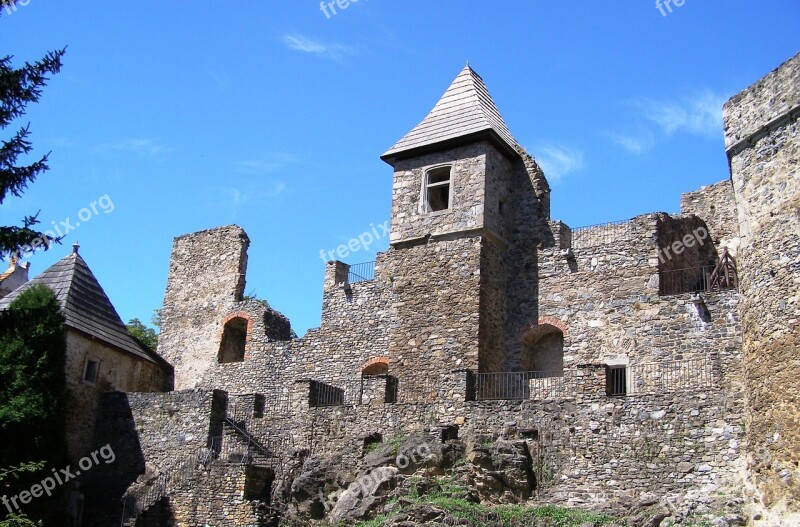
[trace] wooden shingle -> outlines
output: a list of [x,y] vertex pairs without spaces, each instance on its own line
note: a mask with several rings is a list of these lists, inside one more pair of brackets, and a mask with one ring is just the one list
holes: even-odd
[[435,147],[444,147],[486,137],[492,140],[511,156],[518,156],[518,144],[509,131],[482,79],[468,64],[456,78],[426,118],[380,157],[391,165],[395,159],[417,155],[431,150]]

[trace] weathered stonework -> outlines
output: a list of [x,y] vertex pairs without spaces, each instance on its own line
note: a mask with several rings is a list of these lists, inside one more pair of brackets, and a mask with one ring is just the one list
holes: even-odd
[[[67,446],[70,459],[76,461],[92,451],[94,445],[95,425],[100,415],[101,394],[109,392],[146,391],[161,392],[169,388],[169,380],[165,379],[163,368],[160,364],[142,361],[130,355],[122,353],[107,344],[75,331],[67,330],[66,339],[67,352],[65,363],[65,374],[67,390],[65,415],[66,413]],[[87,360],[95,360],[98,364],[97,381],[90,383],[83,379]]]
[[800,173],[797,168],[800,157],[800,127],[797,121],[800,110],[800,55],[796,55],[765,78],[727,102],[724,108],[725,137],[736,199],[741,245],[739,252],[742,300],[741,305],[747,395],[748,473],[758,505],[764,508],[765,523],[776,522],[776,516],[787,510],[785,521],[800,523],[800,379],[800,326],[800,198]]
[[[688,501],[691,510],[699,497],[720,508],[740,503],[746,464],[765,504],[776,511],[770,522],[795,507],[797,410],[792,374],[796,376],[798,243],[797,176],[790,171],[797,158],[796,121],[786,122],[748,147],[740,129],[761,130],[750,113],[764,110],[761,98],[745,94],[726,106],[730,153],[739,221],[734,221],[731,183],[721,182],[682,196],[682,214],[647,213],[624,222],[576,229],[550,218],[550,189],[538,164],[513,142],[503,125],[430,144],[413,134],[387,155],[394,172],[390,249],[377,256],[372,280],[350,275],[347,263],[326,263],[321,326],[291,340],[288,319],[259,302],[243,300],[248,238],[235,225],[176,238],[162,317],[161,353],[175,363],[177,388],[198,390],[109,400],[104,408],[110,431],[127,426],[140,445],[126,480],[148,506],[132,515],[136,525],[161,525],[170,516],[180,525],[263,525],[271,514],[300,521],[363,518],[410,474],[425,475],[460,457],[478,496],[508,504],[528,500],[618,510],[640,500]],[[436,459],[407,468],[391,462],[391,446],[405,444],[425,438]],[[443,167],[450,169],[448,206],[433,212],[426,202],[428,174]],[[737,255],[742,282],[719,282],[725,254]],[[439,137],[432,115],[418,127],[420,137]],[[359,491],[357,478],[374,475],[376,492]],[[188,467],[175,462],[200,451],[204,458]],[[164,481],[164,491],[146,494]],[[498,484],[500,471],[511,474]]]

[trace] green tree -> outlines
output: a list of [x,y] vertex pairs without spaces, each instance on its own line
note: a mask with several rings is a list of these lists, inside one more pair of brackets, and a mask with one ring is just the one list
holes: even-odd
[[157,349],[158,341],[158,335],[154,329],[143,324],[137,317],[128,322],[127,327],[132,336],[134,337],[150,349],[154,351]]
[[64,404],[65,394],[65,358],[66,350],[64,320],[59,304],[50,288],[37,284],[23,292],[0,316],[0,446],[0,467],[16,466],[30,459],[42,460],[55,468],[65,462]]
[[[24,464],[6,469],[0,469],[0,496],[7,495],[6,489],[12,488],[7,480],[11,479],[15,480],[25,473],[34,473],[43,468],[43,463],[24,463]],[[35,523],[26,516],[21,514],[10,513],[5,519],[0,520],[0,527],[39,527],[42,523]]]
[[[32,63],[27,62],[17,70],[11,66],[12,56],[0,56],[0,130],[4,130],[25,113],[28,104],[37,102],[41,95],[41,91],[49,79],[48,75],[59,73],[61,66],[61,59],[66,50],[62,50],[47,53],[44,58]],[[30,125],[28,124],[18,129],[9,139],[0,141],[0,205],[10,196],[20,197],[37,176],[49,169],[47,164],[49,153],[30,164],[18,164],[20,156],[26,156],[31,153],[33,148],[30,140]],[[39,223],[38,213],[24,217],[20,225],[10,226],[0,226],[0,261],[10,254],[46,249],[54,242],[61,241],[33,228]],[[17,9],[14,2],[3,1],[0,15],[4,9]]]

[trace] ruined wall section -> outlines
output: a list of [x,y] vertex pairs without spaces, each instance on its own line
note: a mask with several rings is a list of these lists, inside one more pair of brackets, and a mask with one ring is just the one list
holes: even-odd
[[800,499],[800,392],[800,329],[797,324],[800,317],[800,187],[798,164],[800,157],[800,126],[797,121],[800,110],[800,55],[796,55],[772,73],[726,103],[723,110],[726,144],[736,200],[741,241],[739,256],[741,303],[747,397],[748,460],[750,481],[754,484],[754,496],[765,510],[760,513],[765,520],[774,522],[785,511],[784,521],[799,521]]
[[[633,218],[627,226],[626,241],[620,242],[616,233],[611,235],[611,241],[573,250],[570,256],[558,247],[541,250],[539,318],[530,322],[531,329],[544,319],[556,320],[567,328],[564,345],[564,369],[573,369],[582,364],[638,364],[696,359],[712,368],[726,367],[731,371],[740,371],[741,361],[738,350],[740,335],[737,310],[738,296],[736,291],[709,292],[701,294],[701,302],[690,292],[667,296],[660,296],[659,243],[681,237],[699,225],[700,219],[690,217],[688,222],[669,219],[670,229],[665,228],[666,215],[651,214]],[[730,388],[736,392],[735,375],[731,375]],[[710,239],[705,247],[712,247]]]
[[476,442],[520,435],[528,439],[530,451],[537,454],[534,466],[542,500],[569,505],[598,505],[608,500],[626,500],[632,495],[681,496],[690,491],[736,495],[740,489],[739,472],[743,465],[741,448],[743,441],[742,410],[735,395],[715,387],[689,392],[673,391],[624,397],[606,397],[602,369],[588,375],[585,382],[566,396],[549,400],[521,401],[465,401],[455,398],[445,398],[434,403],[353,405],[311,409],[296,407],[294,416],[288,421],[296,448],[306,448],[313,455],[342,454],[343,466],[357,467],[361,460],[365,438],[378,436],[389,442],[421,432],[429,436],[433,449],[441,440],[442,426],[454,427],[460,439],[470,438]]
[[[380,253],[375,260],[375,279],[350,284],[345,288],[341,287],[347,276],[347,266],[338,262],[329,262],[326,269],[321,326],[312,336],[323,343],[322,353],[313,371],[313,378],[328,381],[359,378],[364,365],[371,359],[388,356],[390,326],[393,318],[391,280],[386,271],[387,253]],[[342,266],[339,278],[335,276],[337,266]]]
[[208,369],[216,362],[219,349],[219,336],[222,319],[235,310],[235,305],[243,299],[249,239],[239,226],[228,226],[177,237],[173,244],[168,282],[161,314],[162,322],[158,353],[175,367],[175,388],[179,390],[195,387]]
[[730,180],[724,180],[712,185],[704,186],[693,192],[682,194],[681,199],[681,214],[693,214],[703,219],[709,230],[710,238],[714,240],[716,252],[721,255],[722,247],[727,247],[732,255],[736,256],[740,241],[739,230],[733,186]]
[[[392,294],[386,272],[385,256],[380,254],[376,264],[376,277],[372,280],[346,285],[347,266],[338,262],[331,262],[327,265],[323,298],[323,316],[320,328],[309,330],[303,338],[291,340],[274,339],[257,322],[249,332],[248,349],[244,361],[222,364],[215,362],[209,366],[200,383],[202,387],[224,389],[233,395],[250,394],[264,394],[271,404],[285,403],[288,390],[299,379],[311,379],[348,389],[348,396],[355,396],[360,388],[362,369],[369,360],[387,355],[392,314]],[[256,312],[252,318],[259,320]]]

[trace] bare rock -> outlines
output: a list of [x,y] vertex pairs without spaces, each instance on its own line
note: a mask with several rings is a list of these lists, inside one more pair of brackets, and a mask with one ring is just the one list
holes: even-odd
[[399,470],[395,467],[380,467],[361,475],[340,495],[338,500],[328,516],[329,523],[336,525],[341,522],[350,523],[370,517],[379,507],[388,501],[388,497],[397,485]]

